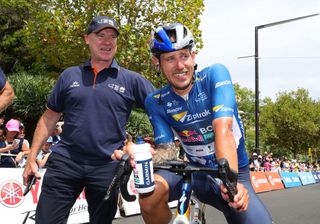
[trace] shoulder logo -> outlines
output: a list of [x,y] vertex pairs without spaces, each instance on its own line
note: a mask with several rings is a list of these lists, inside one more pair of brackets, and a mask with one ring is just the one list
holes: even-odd
[[216,112],[217,112],[225,105],[222,104],[220,105],[215,106],[211,109]]
[[228,85],[232,84],[230,80],[223,80],[225,81],[218,82],[216,83],[215,88],[222,87],[220,86]]

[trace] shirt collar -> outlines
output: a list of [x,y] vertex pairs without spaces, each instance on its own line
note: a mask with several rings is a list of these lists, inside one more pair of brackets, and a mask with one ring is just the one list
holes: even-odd
[[[108,69],[110,68],[117,69],[119,72],[120,68],[120,67],[117,62],[116,59],[113,59],[111,64]],[[84,66],[85,67],[92,67],[91,60],[89,59],[85,61]]]

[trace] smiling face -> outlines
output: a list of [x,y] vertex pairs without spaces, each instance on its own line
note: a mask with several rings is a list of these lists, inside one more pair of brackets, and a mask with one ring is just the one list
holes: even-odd
[[160,68],[162,72],[165,76],[167,80],[171,85],[175,93],[179,95],[185,95],[191,90],[192,86],[194,70],[195,60],[195,53],[190,51],[189,49],[181,49],[181,50],[165,53],[161,53],[159,61]]
[[91,55],[91,60],[92,64],[100,64],[106,66],[104,67],[109,67],[112,62],[112,60],[117,50],[117,33],[114,29],[110,28],[106,28],[96,33],[90,33],[89,35],[85,35],[85,41],[89,48]]

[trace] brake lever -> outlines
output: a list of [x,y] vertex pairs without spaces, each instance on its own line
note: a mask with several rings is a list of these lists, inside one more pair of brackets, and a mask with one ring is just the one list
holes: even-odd
[[224,158],[222,158],[218,160],[218,166],[220,177],[224,185],[227,189],[228,191],[227,193],[231,202],[235,201],[234,200],[234,197],[237,193],[237,182],[238,176],[236,172],[230,169],[228,161]]
[[30,191],[32,187],[35,183],[36,181],[36,177],[33,175],[29,180],[25,189],[23,193],[23,196],[26,196],[29,191]]

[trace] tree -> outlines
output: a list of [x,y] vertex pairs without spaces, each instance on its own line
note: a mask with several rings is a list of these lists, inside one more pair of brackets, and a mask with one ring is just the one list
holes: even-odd
[[234,88],[236,93],[236,101],[237,99],[239,113],[242,119],[245,131],[245,135],[246,139],[245,143],[246,145],[246,149],[250,155],[253,151],[254,147],[255,131],[254,133],[255,120],[254,116],[255,104],[255,97],[254,92],[250,89],[241,87],[238,83],[234,84]]
[[121,65],[141,73],[151,80],[157,80],[158,78],[154,73],[150,64],[150,56],[148,44],[150,37],[151,30],[161,24],[172,22],[182,22],[191,29],[195,37],[198,49],[202,48],[201,31],[199,30],[200,16],[204,8],[203,0],[109,0],[77,0],[73,1],[63,0],[34,0],[35,4],[31,13],[31,19],[27,21],[27,42],[28,49],[35,60],[34,66],[39,69],[43,69],[50,72],[58,74],[63,69],[71,65],[82,63],[88,55],[84,45],[83,38],[87,25],[94,15],[108,15],[116,19],[120,26],[120,35],[118,41],[118,49],[117,58]]
[[306,154],[306,150],[310,147],[314,147],[319,146],[319,132],[320,128],[318,103],[309,97],[308,91],[304,89],[299,89],[296,91],[286,92],[286,91],[278,93],[277,99],[274,103],[269,99],[264,100],[264,105],[261,109],[261,134],[266,144],[275,149],[286,149],[290,151],[296,159],[297,154]]
[[24,21],[28,20],[30,15],[29,11],[31,6],[30,2],[26,0],[0,0],[0,65],[6,74],[11,73],[16,71],[20,71],[25,69],[31,65],[33,61],[30,57],[25,42],[26,38],[26,34],[25,29],[26,25]]

